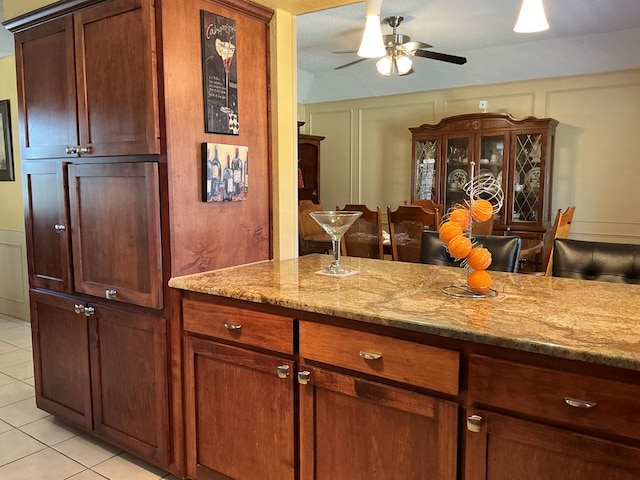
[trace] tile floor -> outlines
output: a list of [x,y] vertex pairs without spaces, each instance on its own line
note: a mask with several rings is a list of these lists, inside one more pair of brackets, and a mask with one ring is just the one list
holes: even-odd
[[0,480],[136,480],[177,479],[173,475],[152,466],[61,421],[36,407],[35,402],[30,323],[0,315]]

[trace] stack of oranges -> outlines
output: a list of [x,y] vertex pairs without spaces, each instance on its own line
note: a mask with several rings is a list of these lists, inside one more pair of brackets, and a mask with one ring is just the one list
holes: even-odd
[[474,247],[468,237],[463,234],[468,228],[471,220],[482,222],[488,220],[493,214],[493,208],[490,202],[481,198],[472,202],[470,211],[462,206],[456,206],[450,212],[447,221],[443,222],[439,229],[439,238],[445,243],[451,256],[457,260],[466,259],[467,265],[472,269],[467,278],[467,286],[476,293],[484,293],[489,290],[492,283],[491,277],[486,271],[492,260],[491,254],[486,248],[479,246]]

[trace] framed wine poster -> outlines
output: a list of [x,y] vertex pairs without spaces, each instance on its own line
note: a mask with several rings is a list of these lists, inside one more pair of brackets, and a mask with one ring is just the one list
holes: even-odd
[[14,176],[12,143],[11,124],[9,104],[9,100],[2,100],[0,103],[0,181],[11,181],[15,180]]
[[202,143],[202,202],[233,202],[246,200],[248,195],[249,165],[248,146],[242,146],[213,143]]
[[201,10],[202,61],[205,115],[205,133],[215,133],[235,135],[239,135],[238,100],[237,71],[237,57],[236,52],[237,40],[235,20]]

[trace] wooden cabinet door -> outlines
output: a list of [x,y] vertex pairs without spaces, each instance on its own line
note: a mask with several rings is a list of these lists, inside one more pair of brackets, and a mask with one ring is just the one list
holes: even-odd
[[632,480],[640,478],[640,449],[539,424],[487,412],[473,412],[481,418],[480,432],[466,431],[465,480],[547,480],[551,479],[566,480]]
[[[185,349],[185,390],[187,474],[192,479],[276,480],[295,479],[294,432],[294,363],[290,360],[193,337],[187,337]],[[282,373],[283,379],[278,376],[278,368],[289,371],[288,375]]]
[[[139,163],[69,165],[69,197],[71,219],[75,291],[97,296],[157,309],[162,308],[162,271],[158,164],[151,162]],[[107,295],[108,290],[116,292]]]
[[32,290],[30,294],[36,401],[38,407],[86,430],[92,430],[92,415],[90,381],[88,322],[83,312],[76,313],[75,305],[84,306],[81,300],[65,296],[46,294]]
[[337,479],[364,480],[430,479],[455,480],[457,456],[457,405],[421,394],[315,368],[302,367],[310,373],[308,384],[300,384],[300,448],[301,480],[333,480]]
[[164,318],[136,313],[94,304],[95,314],[90,317],[91,371],[94,417],[94,429],[97,434],[112,441],[151,462],[163,466],[168,464],[168,404],[166,322]]
[[80,11],[74,15],[74,21],[78,94],[78,117],[80,145],[90,148],[89,155],[99,156],[110,155],[129,155],[159,153],[159,129],[155,64],[155,26],[152,2],[148,0],[113,0]]
[[29,281],[31,288],[44,288],[61,292],[72,293],[72,279],[70,229],[68,207],[66,195],[67,187],[66,164],[52,161],[44,162],[27,162],[23,163],[24,181],[24,203],[26,226],[26,234]]
[[67,157],[66,146],[78,144],[76,105],[76,92],[73,38],[73,24],[71,16],[66,16],[29,29],[15,35],[18,97],[19,105],[21,145],[22,159],[41,158]]

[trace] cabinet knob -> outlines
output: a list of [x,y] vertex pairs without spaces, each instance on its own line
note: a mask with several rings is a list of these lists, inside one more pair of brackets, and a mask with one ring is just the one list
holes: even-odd
[[107,289],[105,292],[105,297],[110,300],[115,299],[117,295],[117,291],[114,289]]
[[233,331],[235,330],[239,330],[243,327],[242,326],[241,324],[237,324],[227,323],[225,321],[224,326],[227,330]]
[[88,154],[91,152],[91,147],[83,147],[79,146],[78,148],[77,146],[77,152],[79,155]]
[[66,146],[66,153],[70,155],[73,154],[77,154],[78,152],[78,147],[74,146]]
[[310,381],[311,372],[307,371],[301,371],[297,373],[298,379],[298,383],[304,385],[308,384]]
[[468,417],[467,418],[467,429],[472,432],[477,433],[479,433],[481,430],[483,419],[483,417],[478,415],[472,415]]
[[84,314],[87,318],[95,313],[95,309],[93,307],[89,306],[85,307],[84,308]]
[[75,304],[74,306],[74,310],[76,314],[84,313],[85,307],[84,305],[80,304]]
[[589,409],[597,406],[597,403],[595,402],[574,398],[568,397],[564,397],[564,402],[568,405],[575,408]]
[[376,360],[382,358],[382,354],[380,353],[374,352],[360,351],[359,354],[360,357],[366,360]]
[[54,227],[56,233],[61,234],[65,232],[66,230],[66,226],[61,224],[55,224]]
[[284,379],[288,376],[290,371],[290,367],[287,365],[279,365],[277,368],[277,374],[279,378]]

